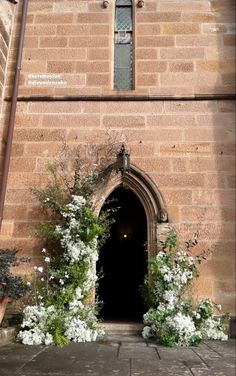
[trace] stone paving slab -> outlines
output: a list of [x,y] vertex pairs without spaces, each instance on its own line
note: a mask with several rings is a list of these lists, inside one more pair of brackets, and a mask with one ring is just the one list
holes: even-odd
[[0,348],[0,376],[120,376],[235,376],[235,340],[230,340],[225,342],[215,341],[208,341],[202,344],[198,347],[182,348],[168,348],[161,346],[157,343],[144,341],[141,337],[135,336],[110,336],[106,340],[93,343],[71,343],[61,349],[51,346],[26,346],[19,344],[15,344],[4,346]]
[[172,360],[176,359],[177,360],[184,361],[188,360],[189,361],[194,361],[198,362],[201,361],[201,358],[194,352],[192,348],[172,348],[158,347],[157,350],[161,359]]
[[222,369],[207,369],[209,370],[205,369],[193,369],[191,370],[193,375],[196,376],[235,376],[235,370],[230,369],[230,370],[220,368]]
[[[219,354],[222,357],[226,357],[226,358],[230,357],[234,357],[235,359],[235,340],[231,340],[227,341],[206,341],[206,345],[215,352]],[[232,346],[232,343],[234,343],[234,346]]]
[[132,359],[131,364],[131,375],[133,376],[140,375],[144,376],[163,375],[168,375],[174,376],[183,375],[192,376],[192,375],[188,367],[186,367],[183,363],[179,362],[173,362],[175,363],[165,361],[160,359],[149,362],[145,360],[137,359]]
[[211,348],[208,346],[204,344],[202,344],[200,348],[200,346],[195,348],[194,349],[193,351],[197,354],[198,358],[199,356],[203,361],[214,360],[218,359],[222,357],[219,353],[215,351]]
[[128,359],[142,359],[152,361],[158,359],[158,355],[156,351],[156,349],[152,348],[144,347],[146,348],[142,347],[135,346],[131,348],[126,346],[121,345],[121,347],[119,353],[119,358]]

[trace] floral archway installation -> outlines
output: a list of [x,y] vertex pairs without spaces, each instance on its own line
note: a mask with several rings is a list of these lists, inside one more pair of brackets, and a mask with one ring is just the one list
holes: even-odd
[[[24,344],[54,344],[61,346],[72,340],[78,342],[95,340],[104,333],[97,320],[97,307],[95,301],[91,302],[91,291],[95,290],[97,278],[95,265],[98,258],[98,251],[100,246],[106,239],[111,221],[108,213],[100,212],[103,203],[101,198],[98,204],[93,203],[102,196],[101,191],[107,195],[119,185],[124,184],[136,194],[143,205],[148,221],[148,246],[153,252],[156,245],[156,226],[162,219],[165,212],[163,200],[151,179],[135,166],[130,167],[129,173],[119,174],[115,172],[117,165],[113,163],[99,170],[96,168],[82,175],[78,166],[71,182],[64,178],[64,170],[60,171],[61,167],[50,166],[52,180],[44,190],[33,190],[42,207],[53,214],[52,220],[43,224],[41,230],[46,241],[46,246],[42,250],[44,265],[34,266],[35,278],[32,290],[32,303],[24,308],[24,317],[18,337]],[[165,216],[164,221],[168,220]]]
[[[151,179],[133,164],[129,169],[129,173],[118,174],[114,172],[116,168],[114,163],[106,164],[107,167],[94,163],[89,168],[77,157],[75,169],[73,177],[70,170],[67,176],[64,163],[48,167],[52,177],[46,188],[41,190],[35,189],[34,193],[45,210],[51,214],[51,218],[40,228],[47,245],[41,250],[45,264],[34,267],[36,279],[32,282],[32,302],[24,308],[21,330],[17,338],[27,345],[52,344],[62,346],[71,341],[79,342],[94,341],[105,334],[97,319],[97,302],[91,302],[91,291],[95,290],[97,278],[95,265],[98,258],[99,247],[106,240],[112,220],[109,213],[100,210],[111,192],[121,184],[125,185],[137,195],[143,205],[147,218],[148,250],[149,254],[150,276],[146,280],[146,297],[150,297],[148,311],[144,318],[146,326],[143,333],[144,338],[152,336],[161,338],[163,343],[169,346],[198,344],[202,339],[210,338],[225,339],[223,321],[213,321],[214,304],[208,299],[194,307],[184,296],[185,287],[198,275],[196,267],[200,259],[194,259],[187,253],[195,243],[188,242],[185,251],[176,251],[177,242],[175,236],[167,236],[166,229],[170,232],[167,214],[162,196]],[[161,252],[157,240],[158,233],[164,236]],[[84,172],[81,166],[85,166]]]

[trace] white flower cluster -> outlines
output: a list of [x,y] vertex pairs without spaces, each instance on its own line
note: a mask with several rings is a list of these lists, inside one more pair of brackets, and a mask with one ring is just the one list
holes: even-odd
[[144,316],[144,322],[145,326],[142,333],[144,338],[156,337],[160,337],[164,343],[170,346],[185,346],[197,344],[203,339],[212,339],[225,340],[229,337],[223,332],[222,319],[216,320],[213,317],[214,308],[221,310],[220,306],[215,304],[209,299],[202,299],[194,309],[191,303],[183,299],[184,288],[191,282],[196,273],[196,266],[197,260],[186,253],[188,252],[168,253],[161,251],[153,260],[155,273],[153,287],[153,295],[156,300],[155,304]]
[[45,332],[45,328],[47,320],[50,315],[51,319],[56,312],[55,307],[51,306],[46,308],[42,305],[36,306],[26,306],[23,312],[24,316],[24,319],[21,325],[22,330],[18,333],[18,338],[23,344],[28,345],[38,345],[43,344],[48,345],[53,344],[53,336],[49,333]]
[[86,202],[85,198],[82,196],[72,195],[72,198],[70,203],[66,205],[65,210],[62,214],[64,218],[75,218],[76,213],[79,211],[85,206]]
[[152,331],[150,327],[149,326],[145,326],[142,331],[142,335],[144,339],[148,339],[152,337]]
[[74,300],[70,301],[69,304],[69,311],[73,313],[77,313],[79,309],[83,309],[84,307],[84,306],[81,300],[83,297],[82,293],[82,289],[79,287],[77,287],[75,291],[75,296]]
[[[60,225],[56,225],[55,231],[60,235],[60,239],[61,245],[64,250],[64,255],[65,259],[71,263],[75,262],[82,259],[86,259],[89,264],[91,265],[95,264],[98,258],[97,243],[97,239],[96,237],[87,243],[81,240],[80,233],[80,224],[79,220],[75,218],[76,216],[76,212],[82,208],[86,204],[86,200],[81,196],[77,196],[73,195],[71,203],[66,206],[66,210],[63,214],[67,219],[67,226],[66,228]],[[86,280],[83,287],[84,291],[89,291],[93,287],[94,287],[97,279],[96,272],[92,267],[88,271]],[[75,302],[73,301],[72,305],[74,306]]]
[[88,326],[86,322],[78,317],[73,317],[72,319],[68,319],[65,324],[66,327],[65,336],[71,340],[75,342],[83,342],[96,341],[98,334],[99,333],[95,330],[91,330]]
[[193,274],[191,270],[187,269],[183,269],[179,263],[186,262],[187,262],[189,266],[194,264],[194,259],[191,257],[187,257],[186,253],[184,252],[178,252],[178,263],[175,265],[170,266],[166,265],[165,266],[164,257],[167,255],[163,252],[160,252],[156,257],[158,262],[163,263],[163,264],[160,268],[160,273],[162,274],[163,278],[164,281],[170,284],[172,284],[174,289],[180,291],[184,285],[185,285],[190,281],[193,279]]
[[43,267],[39,266],[41,267],[34,266],[34,268],[35,272],[39,272],[42,273],[43,271]]
[[81,240],[79,238],[75,240],[71,238],[69,229],[65,229],[63,233],[63,236],[61,240],[61,244],[63,247],[67,252],[65,256],[66,258],[71,260],[72,262],[80,259],[85,256],[86,256],[93,252],[91,252],[91,248],[87,245]]
[[201,332],[202,332],[204,337],[210,339],[216,340],[220,340],[225,341],[223,340],[228,340],[228,335],[224,333],[220,328],[219,330],[219,319],[207,318],[209,319],[205,320],[201,328]]
[[[51,334],[45,331],[46,326],[57,314],[56,309],[52,306],[46,308],[42,305],[38,306],[27,306],[24,310],[24,319],[21,326],[23,330],[19,331],[18,338],[24,345],[41,345],[39,344],[49,345],[54,344],[53,338]],[[94,328],[90,328],[87,322],[79,317],[79,315],[74,315],[74,312],[77,312],[78,308],[84,308],[83,303],[80,307],[77,300],[76,310],[71,309],[68,314],[67,318],[65,320],[65,330],[64,335],[69,339],[76,342],[80,342],[95,341],[98,336],[102,336],[104,334],[100,328],[94,324]],[[88,322],[94,320],[95,318],[92,311],[87,311],[87,316]],[[76,292],[78,297],[82,298],[81,289],[77,288]]]
[[163,295],[163,298],[166,304],[164,305],[166,305],[166,309],[172,310],[175,309],[178,299],[174,292],[175,291],[167,290],[166,290]]
[[[66,300],[66,304],[63,311],[51,305],[47,307],[45,302],[36,306],[27,306],[23,312],[24,318],[18,338],[23,344],[32,345],[36,345],[43,344],[48,345],[53,344],[53,336],[47,330],[51,323],[58,318],[58,315],[62,315],[63,325],[63,329],[61,336],[76,342],[95,341],[98,336],[104,335],[103,331],[100,329],[93,311],[92,307],[88,307],[84,304],[83,300],[95,286],[97,278],[95,264],[98,258],[98,246],[96,236],[88,242],[84,242],[81,238],[81,224],[79,219],[80,215],[79,211],[86,205],[86,200],[81,196],[73,195],[70,203],[65,208],[62,215],[66,220],[64,225],[57,225],[54,231],[60,235],[60,242],[63,249],[64,263],[63,269],[53,268],[53,264],[54,260],[49,257],[45,248],[42,251],[46,265],[45,271],[40,267],[34,267],[36,273],[49,273],[47,276],[47,281],[53,281],[54,284],[57,283],[62,299],[69,291],[70,301]],[[84,278],[80,285],[76,287],[71,284],[71,278],[73,278],[64,265],[71,266],[78,261],[84,261],[86,266],[84,272]],[[39,300],[43,300],[42,296],[38,297]],[[45,281],[44,276],[39,279]]]
[[179,344],[182,344],[181,343],[185,344],[190,342],[192,337],[197,334],[197,335],[200,333],[196,333],[196,328],[194,322],[190,316],[182,314],[183,313],[179,312],[177,314],[172,317],[167,317],[165,324],[167,326],[167,330],[172,330],[175,332],[179,339]]

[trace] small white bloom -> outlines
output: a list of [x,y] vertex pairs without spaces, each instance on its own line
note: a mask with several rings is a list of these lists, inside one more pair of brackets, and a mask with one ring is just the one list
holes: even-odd
[[27,286],[30,286],[31,284],[30,280],[29,282],[28,280],[26,283]]
[[38,271],[41,273],[43,272],[43,267],[38,267],[37,270]]
[[55,232],[60,233],[62,231],[62,227],[60,225],[56,225],[55,230]]
[[77,287],[76,291],[75,289],[76,298],[79,300],[83,298],[82,291],[80,287]]
[[44,341],[45,345],[50,345],[54,343],[53,340],[53,338],[51,334],[47,333],[46,332],[45,340]]
[[60,284],[63,285],[64,285],[64,280],[60,278],[59,281]]
[[49,257],[45,257],[45,262],[48,263],[50,262],[50,258]]
[[165,274],[163,277],[164,281],[169,282],[171,282],[172,278],[172,276],[169,272],[169,274]]
[[194,258],[193,257],[189,257],[188,261],[189,265],[193,265],[194,263]]
[[143,329],[142,334],[143,338],[146,339],[150,338],[152,334],[151,333],[151,328],[149,326],[145,326]]
[[46,253],[46,249],[44,247],[42,250],[42,253]]
[[38,269],[37,266],[34,266],[34,270],[36,271]]
[[44,278],[43,277],[39,280],[44,281]]

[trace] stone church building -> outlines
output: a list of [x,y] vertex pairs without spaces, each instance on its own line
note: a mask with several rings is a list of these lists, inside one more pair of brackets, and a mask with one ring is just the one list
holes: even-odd
[[[101,258],[100,263],[107,263],[118,280],[122,280],[124,302],[119,296],[119,304],[129,306],[129,296],[124,293],[131,280],[138,284],[138,272],[142,277],[147,271],[147,260],[155,251],[156,244],[172,226],[182,241],[190,239],[198,229],[199,239],[196,252],[211,248],[213,252],[208,261],[200,267],[200,277],[194,285],[194,297],[209,297],[222,305],[223,311],[235,316],[235,261],[234,185],[235,167],[234,134],[235,112],[234,104],[235,48],[234,0],[0,0],[0,120],[1,190],[0,213],[1,219],[0,248],[18,247],[22,254],[31,256],[34,264],[40,259],[42,244],[31,229],[43,218],[36,201],[28,189],[33,186],[44,186],[49,178],[45,166],[57,156],[64,141],[70,146],[84,146],[90,139],[95,145],[104,142],[108,130],[122,136],[130,156],[131,172],[114,178],[101,199],[103,204],[112,194],[123,208],[122,215],[117,219],[121,236],[119,248],[115,255],[118,274],[111,261]],[[105,294],[105,300],[112,302],[112,292],[116,289],[115,282]],[[133,265],[128,254],[133,245],[138,252],[132,254]],[[142,246],[146,241],[148,245],[148,255]],[[123,318],[129,319],[129,307]],[[114,318],[108,308],[107,317]],[[122,180],[129,189],[122,189]]]

